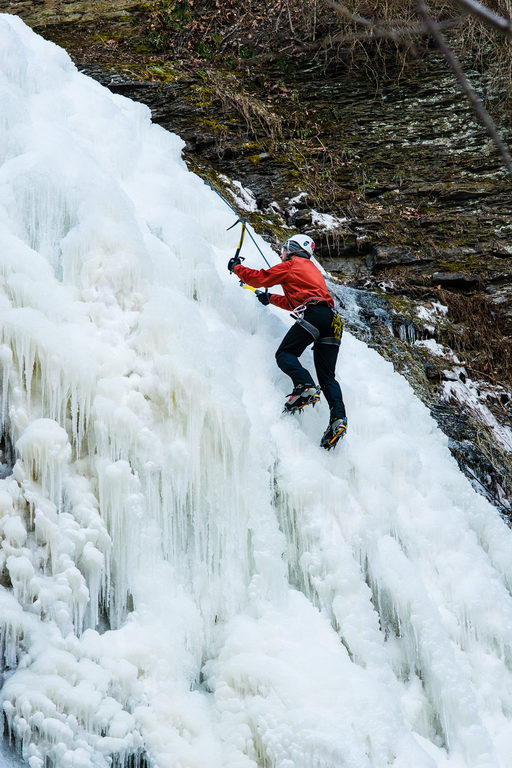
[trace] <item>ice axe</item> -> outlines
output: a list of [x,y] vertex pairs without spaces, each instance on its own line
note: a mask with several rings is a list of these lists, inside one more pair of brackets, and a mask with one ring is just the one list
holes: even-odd
[[[239,256],[244,240],[245,233],[246,229],[246,220],[241,218],[240,218],[232,224],[226,231],[230,230],[234,227],[240,222],[242,223],[242,228],[240,237],[238,245],[235,254],[234,258],[240,257],[240,261],[244,261],[244,258]],[[257,295],[263,292],[252,287],[246,284],[240,279],[240,283],[241,287],[253,291]],[[267,293],[267,288],[264,292]]]

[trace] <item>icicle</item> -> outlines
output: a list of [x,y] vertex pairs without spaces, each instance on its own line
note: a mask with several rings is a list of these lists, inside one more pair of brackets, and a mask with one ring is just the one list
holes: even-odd
[[9,392],[9,374],[12,363],[12,351],[7,345],[0,345],[0,365],[2,369],[2,384],[1,395],[0,418],[1,426],[5,425],[7,417],[7,408]]
[[[346,332],[339,363],[351,424],[346,442],[328,456],[317,445],[327,418],[325,403],[299,421],[280,417],[286,384],[273,365],[274,348],[286,327],[273,311],[267,313],[229,278],[225,266],[232,252],[231,214],[183,164],[181,140],[151,123],[148,109],[113,94],[78,73],[62,51],[38,37],[12,14],[0,14],[1,131],[7,160],[0,171],[0,360],[4,365],[2,414],[8,417],[19,455],[13,476],[0,482],[0,623],[6,672],[2,692],[8,725],[32,768],[50,763],[57,768],[135,768],[144,744],[150,764],[217,768],[378,766],[496,768],[510,756],[512,597],[512,537],[498,515],[465,484],[430,416],[390,365]],[[259,257],[249,242],[245,256],[252,266]],[[356,306],[349,313],[362,330]]]
[[130,587],[129,572],[139,565],[139,556],[137,544],[141,535],[141,523],[143,518],[144,500],[140,492],[140,486],[127,461],[119,461],[112,463],[103,460],[97,465],[99,488],[99,497],[100,507],[113,543],[112,562],[115,571],[113,589],[111,596],[111,620],[114,626],[118,626],[125,615]]
[[71,454],[67,434],[61,426],[51,419],[37,419],[30,424],[16,443],[16,447],[24,464],[35,482],[40,484],[43,492],[46,493],[60,511],[62,507],[63,475]]

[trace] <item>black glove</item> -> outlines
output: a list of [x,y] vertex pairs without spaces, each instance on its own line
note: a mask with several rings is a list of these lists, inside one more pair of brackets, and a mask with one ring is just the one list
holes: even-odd
[[234,268],[238,265],[241,264],[242,259],[238,256],[233,256],[229,261],[227,266],[230,273],[233,273]]
[[256,292],[256,296],[260,303],[265,306],[269,305],[270,301],[270,294],[267,292]]

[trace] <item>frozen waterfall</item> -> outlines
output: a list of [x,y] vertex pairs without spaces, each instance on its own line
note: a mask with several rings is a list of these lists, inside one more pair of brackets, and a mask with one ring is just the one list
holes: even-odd
[[[64,51],[38,37],[15,16],[0,14],[0,290],[3,441],[14,446],[14,471],[5,466],[0,483],[0,565],[1,693],[6,733],[32,768],[100,768],[144,765],[165,768],[508,768],[512,751],[512,534],[495,509],[473,491],[451,457],[444,436],[393,366],[346,333],[338,368],[349,414],[349,434],[336,451],[327,454],[317,446],[329,415],[325,403],[300,419],[280,416],[288,382],[275,366],[274,351],[290,319],[286,313],[262,307],[225,269],[238,239],[231,212],[182,162],[181,139],[152,124],[147,108],[113,94],[77,71]],[[243,246],[248,266],[263,267],[259,253],[250,241]],[[264,240],[257,240],[272,264],[277,259]]]

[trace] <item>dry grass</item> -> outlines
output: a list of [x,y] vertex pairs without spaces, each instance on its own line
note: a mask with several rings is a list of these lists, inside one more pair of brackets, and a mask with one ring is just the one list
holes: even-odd
[[455,326],[464,327],[464,333],[455,332],[451,334],[450,343],[451,347],[467,359],[472,370],[478,374],[512,388],[512,322],[497,305],[485,297],[477,294],[470,296],[447,291],[439,291],[439,300],[448,307],[450,320]]
[[209,92],[219,100],[225,113],[235,113],[243,119],[250,134],[255,135],[261,132],[270,139],[273,144],[282,136],[282,118],[273,111],[271,106],[254,95],[247,92],[241,85],[235,74],[219,75],[214,69],[208,69],[205,74],[205,78]]

